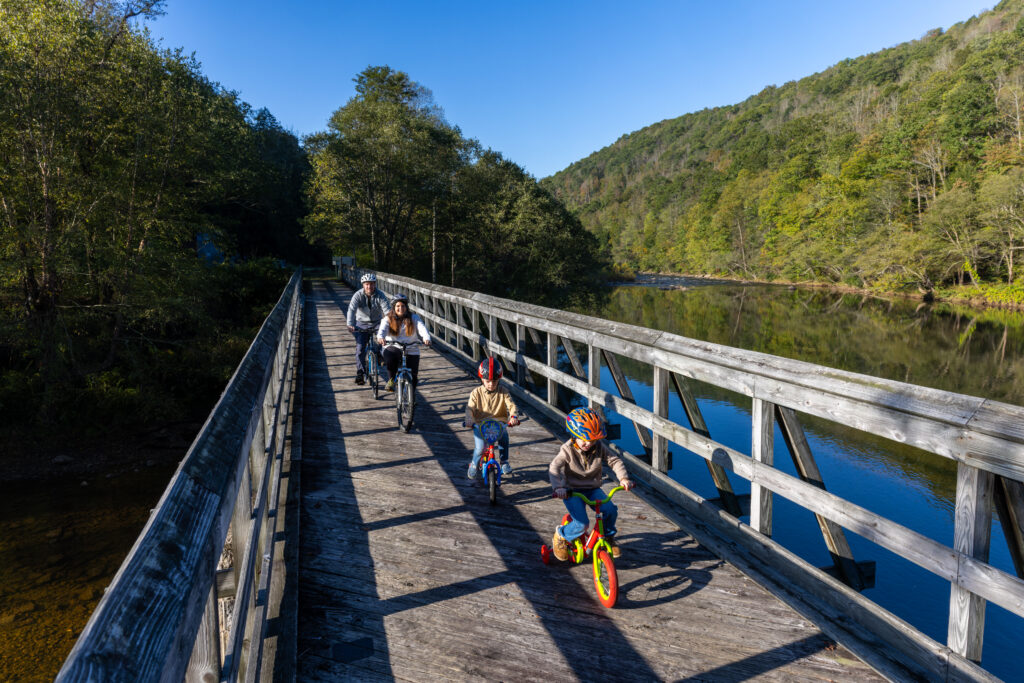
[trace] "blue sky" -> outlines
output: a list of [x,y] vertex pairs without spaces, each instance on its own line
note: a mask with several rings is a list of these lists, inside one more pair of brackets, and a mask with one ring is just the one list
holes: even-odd
[[367,66],[385,64],[405,72],[431,90],[451,123],[541,179],[646,125],[708,107],[736,103],[761,90],[823,70],[834,63],[917,38],[932,28],[946,28],[994,5],[994,0],[891,0],[770,2],[683,0],[470,2],[406,0],[292,2],[201,0],[167,0],[165,15],[147,24],[152,33],[165,46],[196,53],[205,74],[256,107],[267,107],[285,127],[300,136],[326,128],[328,117],[354,94],[352,78]]

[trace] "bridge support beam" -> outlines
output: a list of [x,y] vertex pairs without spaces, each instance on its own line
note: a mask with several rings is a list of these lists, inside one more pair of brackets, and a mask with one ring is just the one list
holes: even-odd
[[[676,392],[679,397],[685,413],[693,431],[705,437],[710,438],[710,432],[700,410],[696,400],[683,377],[674,372],[670,374]],[[741,505],[731,486],[727,473],[724,467],[709,460],[705,460],[708,469],[719,495],[719,499],[724,510],[735,517],[739,517],[743,514]]]

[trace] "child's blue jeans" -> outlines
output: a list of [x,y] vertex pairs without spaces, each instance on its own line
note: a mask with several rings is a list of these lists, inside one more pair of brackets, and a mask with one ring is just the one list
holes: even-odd
[[[482,436],[478,425],[473,425],[474,449],[472,463],[474,467],[478,467],[486,444]],[[506,429],[499,439],[497,443],[500,464],[508,463],[509,435]]]
[[[606,498],[601,488],[591,489],[592,490],[571,489],[569,497],[562,501],[572,518],[568,523],[559,528],[559,532],[567,541],[571,542],[583,534],[588,525],[588,506],[580,499],[571,495],[572,491],[576,491],[591,500],[597,500]],[[613,537],[616,532],[617,507],[610,501],[601,505],[603,518],[604,536]]]

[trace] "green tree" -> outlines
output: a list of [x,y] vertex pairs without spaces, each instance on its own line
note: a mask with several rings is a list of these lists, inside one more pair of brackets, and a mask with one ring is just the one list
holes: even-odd
[[1015,278],[1015,266],[1017,254],[1024,248],[1024,168],[1014,168],[1005,174],[991,175],[986,178],[979,189],[978,196],[982,219],[988,222],[995,236],[994,240],[1001,263],[1006,265],[1007,273],[1007,282],[1012,283]]
[[311,138],[307,145],[312,153],[312,176],[308,187],[311,209],[306,225],[307,236],[324,241],[340,250],[368,248],[374,266],[392,271],[402,261],[401,250],[440,194],[448,187],[466,152],[459,130],[446,123],[428,90],[411,80],[407,74],[384,67],[368,67],[355,78],[357,95],[332,115],[327,132]]

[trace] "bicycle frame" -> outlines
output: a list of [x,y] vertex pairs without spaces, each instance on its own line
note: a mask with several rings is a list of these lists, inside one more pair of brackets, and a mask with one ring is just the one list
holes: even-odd
[[[488,468],[494,467],[495,471],[497,485],[501,485],[501,469],[498,461],[497,448],[498,442],[506,428],[504,423],[497,420],[489,419],[480,424],[480,430],[481,436],[484,440],[486,445],[481,458],[480,465],[480,469],[486,479]],[[493,423],[498,426],[497,428],[490,426],[489,423]]]
[[380,389],[380,346],[376,341],[375,336],[371,334],[367,344],[366,353],[366,359],[365,363],[367,378],[375,399],[379,397]]
[[[611,555],[611,547],[605,539],[604,533],[603,516],[601,505],[608,502],[616,492],[626,489],[621,486],[615,486],[604,499],[592,501],[584,495],[574,491],[571,495],[580,499],[595,510],[595,522],[593,530],[589,534],[586,528],[580,537],[574,540],[573,545],[575,552],[572,558],[576,564],[582,562],[585,556],[590,556],[594,558],[595,566],[597,572],[597,556],[595,552],[596,548],[603,548]],[[586,537],[585,543],[579,540]]]
[[[407,366],[407,348],[420,342],[399,342],[395,341],[390,343],[400,346],[402,351],[401,364],[394,375],[396,406],[399,426],[403,431],[407,432],[411,429],[415,404],[415,388],[413,384],[412,370]],[[406,385],[408,389],[408,418],[403,417],[403,399]]]

